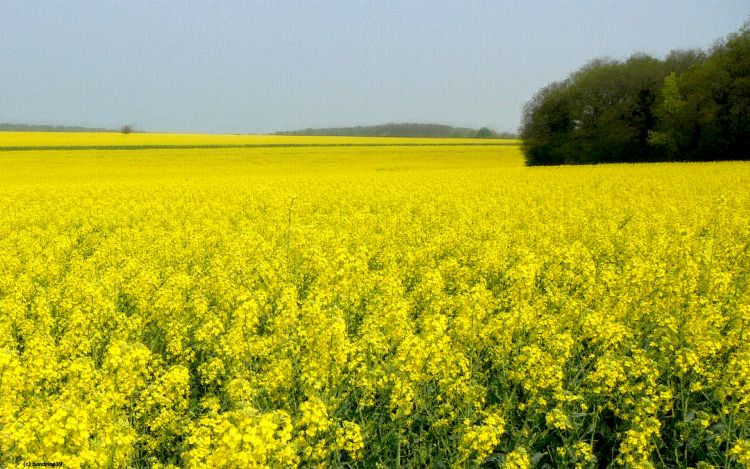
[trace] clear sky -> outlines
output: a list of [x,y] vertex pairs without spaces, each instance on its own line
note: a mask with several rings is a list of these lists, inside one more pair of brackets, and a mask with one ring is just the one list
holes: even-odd
[[515,132],[523,104],[543,85],[563,78],[592,58],[607,56],[620,60],[637,51],[662,57],[672,48],[709,48],[713,41],[739,29],[750,14],[750,0],[694,1],[690,0],[564,1],[285,1],[54,1],[0,0],[0,122],[91,126],[117,128],[127,123],[146,131],[257,133],[313,127],[365,125],[393,122],[427,122]]

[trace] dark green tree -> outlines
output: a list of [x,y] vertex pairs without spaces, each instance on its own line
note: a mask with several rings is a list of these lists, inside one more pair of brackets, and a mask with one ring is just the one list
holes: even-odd
[[664,149],[671,159],[704,161],[750,159],[750,23],[746,23],[743,28],[715,45],[706,59],[695,63],[680,75],[671,75],[665,79],[656,107],[657,125],[650,138],[651,145]]
[[492,138],[495,136],[494,135],[493,131],[486,127],[482,127],[477,131],[476,138]]
[[539,91],[524,108],[520,131],[523,152],[528,165],[588,164],[606,162],[631,162],[685,160],[721,160],[750,159],[750,23],[716,44],[707,54],[696,50],[673,51],[663,61],[643,54],[636,54],[624,61],[601,59],[590,62],[561,82],[555,82]]
[[539,91],[524,107],[520,131],[520,137],[522,141],[522,149],[527,165],[561,165],[569,162],[573,142],[569,137],[575,127],[571,113],[572,101],[569,97],[569,83],[565,81],[552,83]]
[[654,105],[665,75],[669,73],[669,65],[665,62],[640,54],[631,57],[625,62],[602,59],[592,61],[574,73],[563,82],[555,83],[541,90],[525,107],[520,131],[521,137],[524,141],[523,149],[528,164],[581,164],[623,161],[650,161],[658,158],[649,142],[649,131],[655,127]]

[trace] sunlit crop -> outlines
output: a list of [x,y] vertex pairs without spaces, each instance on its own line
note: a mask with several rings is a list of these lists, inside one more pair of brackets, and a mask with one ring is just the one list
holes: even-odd
[[273,145],[402,145],[425,144],[429,145],[444,144],[468,144],[473,146],[487,144],[518,143],[513,140],[490,140],[447,138],[424,139],[418,138],[376,137],[283,136],[279,135],[227,135],[143,133],[134,133],[126,134],[115,132],[86,133],[82,132],[0,132],[0,147],[34,147],[119,146],[173,146]]
[[618,165],[557,168],[525,168],[516,147],[419,147],[415,146],[0,152],[0,466],[18,468],[36,461],[62,462],[65,467],[162,467],[413,466],[595,467],[611,465],[627,467],[734,467],[750,464],[750,163]]

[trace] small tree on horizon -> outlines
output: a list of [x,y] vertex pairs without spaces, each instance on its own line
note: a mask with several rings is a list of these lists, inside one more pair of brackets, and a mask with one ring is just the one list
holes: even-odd
[[478,131],[476,135],[476,138],[492,138],[493,136],[493,131],[490,129],[486,127],[481,127]]

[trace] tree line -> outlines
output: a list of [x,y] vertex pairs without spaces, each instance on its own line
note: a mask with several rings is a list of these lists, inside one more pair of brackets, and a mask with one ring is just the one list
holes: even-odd
[[740,30],[719,41],[707,52],[700,50],[679,50],[670,52],[663,60],[644,54],[636,54],[623,61],[604,59],[593,60],[562,81],[552,83],[542,89],[525,105],[519,131],[526,165],[590,164],[620,162],[750,160],[750,20]]
[[112,132],[115,130],[102,128],[95,128],[76,126],[44,125],[15,124],[13,123],[0,123],[0,131],[27,132]]
[[332,128],[309,128],[302,130],[276,132],[279,135],[314,136],[348,136],[371,137],[409,137],[440,138],[515,138],[514,134],[503,132],[499,133],[485,127],[478,129],[465,128],[439,124],[419,123],[392,123],[380,125]]

